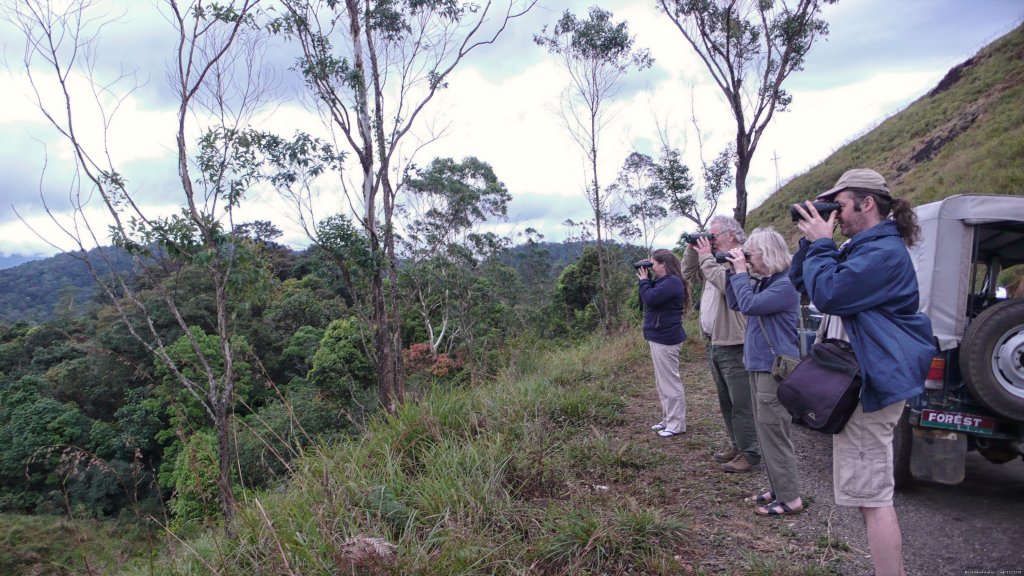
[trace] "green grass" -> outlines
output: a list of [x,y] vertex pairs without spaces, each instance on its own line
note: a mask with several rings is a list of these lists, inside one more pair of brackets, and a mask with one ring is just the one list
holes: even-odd
[[606,434],[593,430],[578,436],[566,444],[565,451],[568,466],[583,476],[593,477],[620,482],[627,482],[636,478],[637,474],[662,462],[665,458],[664,453],[612,438]]
[[[694,405],[693,433],[670,448],[625,420],[647,410],[651,401],[649,349],[635,330],[529,355],[489,381],[447,390],[433,389],[419,400],[410,399],[396,414],[370,420],[361,434],[310,448],[295,464],[287,484],[271,491],[240,493],[236,533],[228,537],[219,526],[184,534],[161,533],[157,553],[148,558],[139,547],[91,537],[104,545],[90,548],[67,544],[68,557],[51,563],[57,575],[61,565],[77,567],[67,572],[87,574],[82,559],[87,558],[105,574],[154,575],[172,574],[265,575],[358,574],[364,575],[679,574],[726,566],[734,573],[827,575],[851,553],[818,533],[807,535],[756,525],[740,499],[752,489],[746,478],[722,477],[704,460],[721,442],[720,424],[708,415],[716,408],[713,385],[703,368],[703,344],[696,337],[684,345],[687,392]],[[736,552],[737,541],[757,544],[746,554]],[[123,550],[118,557],[103,556],[104,550]]]
[[158,541],[162,546],[162,539],[136,524],[110,521],[102,522],[84,519],[76,520],[53,516],[29,516],[10,514],[0,514],[0,574],[8,575],[29,574],[41,576],[75,574],[114,574],[122,564],[130,559],[140,565],[147,564],[149,551]]
[[[621,573],[643,567],[643,573],[674,573],[673,550],[685,541],[690,530],[682,518],[610,495],[566,489],[583,477],[589,482],[631,481],[639,472],[663,462],[664,454],[614,439],[598,429],[620,424],[634,365],[648,362],[646,348],[634,334],[596,338],[572,347],[550,351],[521,365],[514,365],[486,385],[434,391],[421,400],[408,402],[397,414],[369,422],[364,434],[313,450],[298,463],[286,489],[248,497],[241,507],[236,538],[224,538],[216,531],[198,536],[162,555],[155,571],[148,566],[132,565],[125,573],[316,574],[324,573],[519,574],[531,566],[554,573],[595,574]],[[380,548],[367,556],[358,547]]]

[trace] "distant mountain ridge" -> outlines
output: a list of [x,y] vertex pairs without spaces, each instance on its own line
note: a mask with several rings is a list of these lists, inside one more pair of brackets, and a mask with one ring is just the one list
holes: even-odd
[[0,255],[0,270],[7,269],[28,262],[45,258],[42,256],[31,256],[19,254],[12,254],[10,255]]

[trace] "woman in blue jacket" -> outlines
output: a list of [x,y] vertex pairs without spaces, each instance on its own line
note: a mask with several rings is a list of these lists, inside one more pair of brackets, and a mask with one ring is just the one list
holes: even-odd
[[[799,305],[799,297],[787,274],[790,263],[790,256],[785,240],[771,228],[753,230],[743,248],[730,251],[733,273],[729,275],[726,297],[731,309],[738,310],[748,317],[744,345],[744,364],[749,373],[753,397],[755,427],[771,487],[749,498],[760,505],[755,512],[760,515],[775,516],[799,513],[804,509],[799,489],[796,454],[790,436],[792,419],[788,411],[779,403],[777,395],[778,384],[770,372],[776,355],[799,357],[796,328]],[[748,271],[748,267],[755,273],[754,281]]]
[[661,437],[669,438],[686,432],[686,403],[685,394],[679,371],[679,354],[682,343],[687,337],[682,326],[682,314],[686,305],[687,289],[681,273],[680,261],[672,251],[660,248],[651,254],[653,280],[645,268],[638,269],[639,291],[644,310],[643,334],[650,346],[656,385],[662,407],[662,419],[650,427]]

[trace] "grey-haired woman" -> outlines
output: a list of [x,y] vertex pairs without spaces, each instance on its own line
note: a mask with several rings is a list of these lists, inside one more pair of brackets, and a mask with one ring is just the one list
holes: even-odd
[[752,496],[750,500],[760,505],[756,510],[758,515],[777,516],[803,512],[803,503],[800,496],[796,455],[790,438],[791,416],[778,400],[777,393],[778,385],[771,373],[775,355],[799,356],[796,331],[799,297],[788,276],[790,257],[785,240],[771,228],[753,230],[743,248],[731,250],[729,258],[733,268],[727,287],[727,298],[730,308],[738,310],[748,317],[744,345],[744,364],[749,373],[753,397],[755,426],[769,478],[770,488]]

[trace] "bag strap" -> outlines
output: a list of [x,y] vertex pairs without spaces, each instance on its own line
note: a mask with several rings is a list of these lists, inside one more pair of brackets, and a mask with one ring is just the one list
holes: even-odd
[[[847,348],[849,344],[843,341],[834,339],[829,339],[814,346],[810,353],[813,357],[816,363],[826,368],[852,376],[856,376],[860,373],[859,362],[854,354]],[[846,344],[845,348],[842,344]]]
[[768,344],[769,350],[773,357],[776,355],[772,341],[768,335],[766,330],[761,316],[756,316],[761,329],[762,333],[766,340]]
[[798,308],[798,345],[799,353],[801,358],[805,357],[808,353],[807,345],[805,335],[805,323],[804,316],[805,308],[801,304]]

